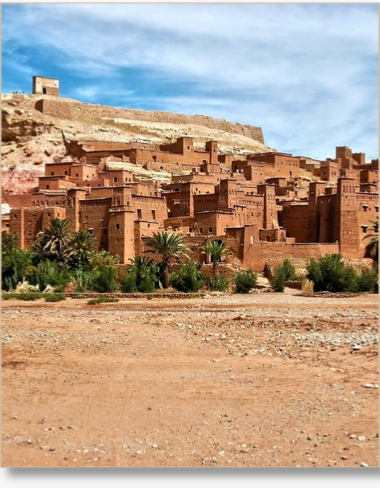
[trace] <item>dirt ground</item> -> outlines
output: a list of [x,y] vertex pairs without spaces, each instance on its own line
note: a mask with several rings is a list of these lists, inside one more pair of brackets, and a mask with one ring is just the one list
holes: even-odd
[[377,467],[379,463],[378,406],[378,295],[333,298],[301,296],[298,291],[287,289],[285,294],[255,293],[247,295],[216,295],[178,300],[165,298],[122,299],[117,303],[90,306],[85,299],[68,299],[60,303],[2,301],[2,466],[7,467],[294,467]]

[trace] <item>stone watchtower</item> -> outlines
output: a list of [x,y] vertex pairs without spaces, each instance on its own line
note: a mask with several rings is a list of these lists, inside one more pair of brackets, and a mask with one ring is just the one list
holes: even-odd
[[32,94],[59,96],[59,79],[48,78],[40,76],[33,76],[33,81]]

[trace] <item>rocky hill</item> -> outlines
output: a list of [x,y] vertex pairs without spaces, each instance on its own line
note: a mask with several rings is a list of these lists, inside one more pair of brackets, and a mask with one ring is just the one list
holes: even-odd
[[193,137],[195,149],[203,149],[205,141],[212,140],[218,141],[221,152],[237,155],[275,150],[265,145],[261,128],[229,122],[201,115],[184,115],[165,112],[135,110],[103,106],[83,103],[79,101],[57,97],[36,95],[2,95],[2,191],[14,193],[29,191],[37,186],[37,178],[43,175],[45,163],[60,160],[66,153],[62,132],[71,140],[93,140],[127,142],[140,142],[157,144],[173,142],[179,137],[184,136]]

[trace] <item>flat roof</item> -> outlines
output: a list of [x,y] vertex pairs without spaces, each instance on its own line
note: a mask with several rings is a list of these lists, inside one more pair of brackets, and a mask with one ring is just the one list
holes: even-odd
[[39,75],[35,75],[34,77],[33,75],[33,79],[38,78],[49,79],[59,81],[59,80],[60,79],[56,78],[47,77]]

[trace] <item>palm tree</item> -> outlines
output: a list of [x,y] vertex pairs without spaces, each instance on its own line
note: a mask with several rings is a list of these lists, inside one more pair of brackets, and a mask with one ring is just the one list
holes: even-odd
[[72,238],[72,234],[69,228],[70,225],[68,221],[64,219],[55,218],[51,220],[49,226],[40,235],[34,243],[32,247],[36,259],[40,261],[47,259],[58,262],[61,266],[66,263],[70,255],[70,245]]
[[213,263],[212,272],[212,280],[216,280],[218,277],[218,270],[219,262],[226,256],[234,254],[228,245],[221,241],[210,241],[210,240],[204,244],[201,248],[203,254],[209,255],[212,263]]
[[370,221],[373,225],[372,229],[374,233],[366,235],[362,240],[370,238],[371,239],[366,246],[365,251],[366,249],[366,254],[373,259],[377,264],[378,262],[378,238],[379,222],[378,217],[376,221]]
[[179,234],[170,234],[164,231],[160,233],[153,233],[153,237],[148,238],[146,241],[146,245],[161,256],[160,268],[162,279],[162,284],[163,288],[168,288],[169,284],[169,271],[173,260],[179,260],[180,256],[188,257],[185,253],[190,250],[183,244],[183,236]]
[[85,230],[80,230],[74,233],[72,240],[69,245],[70,261],[71,267],[78,268],[83,268],[87,263],[88,265],[90,259],[96,251],[97,247],[94,237]]

